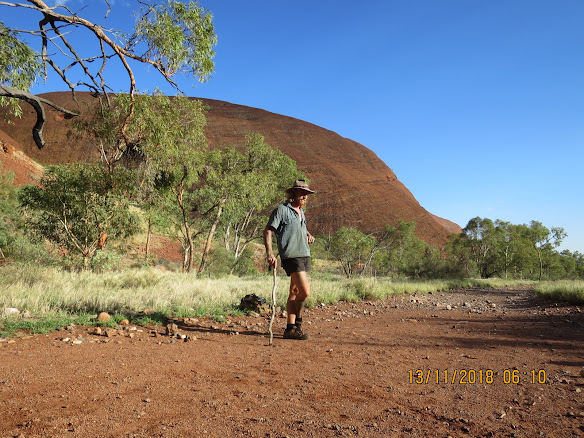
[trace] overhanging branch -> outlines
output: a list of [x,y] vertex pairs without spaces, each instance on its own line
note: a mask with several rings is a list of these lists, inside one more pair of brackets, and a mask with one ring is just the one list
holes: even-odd
[[80,114],[69,110],[68,110],[46,99],[39,97],[27,92],[10,87],[0,85],[0,96],[18,99],[26,102],[33,107],[37,115],[37,120],[32,130],[33,139],[37,147],[40,149],[44,148],[45,142],[43,136],[43,129],[46,118],[44,107],[44,105],[47,105],[62,113],[71,116],[77,116]]

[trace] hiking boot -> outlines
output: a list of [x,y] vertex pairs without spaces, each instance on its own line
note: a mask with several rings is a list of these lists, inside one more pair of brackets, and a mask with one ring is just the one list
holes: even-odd
[[307,340],[309,337],[309,335],[302,332],[301,328],[294,326],[296,327],[294,327],[290,329],[285,329],[283,337],[285,339]]

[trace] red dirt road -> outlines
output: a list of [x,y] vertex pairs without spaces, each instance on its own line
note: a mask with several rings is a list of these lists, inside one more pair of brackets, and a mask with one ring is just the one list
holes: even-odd
[[534,300],[532,291],[522,289],[493,291],[478,289],[418,296],[400,296],[378,302],[346,303],[306,310],[307,330],[313,337],[307,341],[281,340],[284,319],[279,319],[273,347],[268,346],[266,319],[236,317],[223,324],[205,320],[177,322],[180,333],[197,338],[186,342],[144,328],[109,337],[89,334],[85,327],[0,342],[0,436],[43,437],[354,437],[467,437],[567,437],[584,435],[584,405],[581,390],[584,386],[584,315],[579,308]]

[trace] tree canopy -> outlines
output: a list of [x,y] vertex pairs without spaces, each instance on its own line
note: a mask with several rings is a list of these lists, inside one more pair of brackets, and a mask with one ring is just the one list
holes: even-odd
[[[214,68],[214,47],[217,41],[211,14],[194,1],[187,3],[176,0],[155,1],[151,2],[138,1],[137,19],[131,33],[127,34],[83,17],[84,10],[74,11],[64,4],[51,7],[41,0],[28,0],[24,3],[0,0],[0,8],[19,8],[20,13],[30,15],[29,26],[23,29],[16,28],[5,22],[0,21],[0,100],[0,105],[12,105],[12,114],[18,115],[19,111],[12,99],[22,100],[32,105],[37,114],[37,123],[32,133],[37,147],[42,148],[45,144],[42,133],[45,118],[44,105],[50,105],[58,110],[72,115],[77,114],[33,95],[29,91],[34,82],[45,77],[49,68],[55,72],[72,91],[84,89],[105,97],[112,91],[105,73],[115,60],[121,65],[128,80],[127,92],[133,98],[136,91],[135,63],[150,66],[160,73],[161,77],[178,90],[174,75],[187,74],[199,81],[207,81]],[[96,45],[88,53],[87,44],[77,37],[82,32],[89,35]],[[106,19],[112,7],[108,1],[104,1]],[[125,132],[126,125],[122,125],[121,133]]]
[[131,171],[122,167],[117,168],[113,173],[100,164],[78,164],[49,167],[40,182],[40,186],[32,185],[24,187],[20,193],[20,201],[25,210],[25,217],[32,231],[63,249],[69,254],[82,257],[86,268],[98,249],[102,248],[107,238],[122,238],[130,236],[138,231],[138,216],[129,209],[132,193],[135,189]]

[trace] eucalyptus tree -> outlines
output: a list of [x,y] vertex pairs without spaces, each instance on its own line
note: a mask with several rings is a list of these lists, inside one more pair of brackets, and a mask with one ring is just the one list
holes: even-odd
[[96,251],[104,246],[106,239],[126,238],[137,232],[139,228],[138,215],[130,209],[130,201],[134,187],[131,171],[121,167],[112,172],[99,164],[87,164],[77,163],[70,165],[51,166],[47,169],[38,185],[25,186],[20,193],[19,197],[25,213],[25,219],[33,232],[64,250],[67,254],[80,256],[83,261],[83,266],[87,268]]
[[[79,126],[80,131],[89,131],[91,140],[101,152],[103,162],[111,169],[124,165],[139,169],[137,202],[146,214],[149,226],[148,231],[150,236],[150,225],[154,222],[167,224],[183,247],[184,259],[183,269],[189,273],[193,266],[195,237],[203,231],[199,226],[199,218],[194,214],[196,201],[193,189],[198,186],[201,176],[207,165],[207,142],[204,131],[206,123],[204,104],[200,101],[182,96],[168,97],[156,91],[153,95],[137,94],[133,97],[123,93],[114,97],[111,108],[98,107],[93,118]],[[125,124],[130,111],[133,115],[125,129],[125,136],[130,149],[120,149],[120,126]]]
[[251,133],[246,136],[245,147],[241,150],[234,147],[212,150],[206,162],[206,170],[201,185],[196,191],[196,195],[199,200],[199,210],[207,219],[207,236],[198,272],[202,272],[205,268],[213,237],[218,228],[222,223],[228,243],[233,231],[235,258],[237,260],[249,242],[261,236],[260,231],[268,220],[261,212],[279,200],[280,194],[289,186],[291,181],[302,176],[292,159],[266,143],[260,134]]
[[[43,0],[27,0],[23,2],[0,0],[0,10],[18,9],[18,18],[29,17],[26,28],[19,28],[7,22],[6,14],[0,14],[3,19],[0,23],[0,100],[0,104],[12,106],[12,113],[17,115],[20,111],[12,99],[21,100],[31,105],[37,113],[37,122],[33,130],[33,137],[38,148],[42,148],[45,144],[42,132],[46,117],[44,107],[49,105],[58,110],[72,115],[76,113],[30,93],[30,89],[35,80],[44,79],[50,68],[73,92],[83,89],[106,98],[112,90],[108,74],[114,65],[120,67],[127,80],[126,91],[133,100],[137,89],[135,66],[140,65],[150,67],[159,73],[162,79],[178,90],[174,75],[187,74],[199,81],[207,81],[214,68],[214,47],[217,41],[211,14],[194,1],[188,3],[177,0],[151,1],[135,0],[137,20],[129,33],[108,27],[107,18],[112,8],[124,7],[103,0],[103,23],[84,17],[86,4],[78,10],[73,10],[64,2],[51,8]],[[124,149],[131,143],[125,132],[134,111],[129,111],[126,123],[120,126],[120,141],[119,148]]]
[[387,225],[381,238],[383,245],[383,263],[388,271],[399,274],[414,275],[420,275],[425,258],[429,250],[426,243],[415,235],[415,231],[416,225],[414,221],[408,222],[400,220],[397,227]]
[[552,227],[550,230],[538,221],[531,221],[529,225],[525,230],[525,237],[531,244],[537,255],[539,268],[538,280],[541,281],[543,276],[544,260],[544,256],[547,255],[560,245],[567,234],[562,227]]
[[330,247],[330,252],[335,259],[340,262],[344,273],[347,277],[364,272],[371,260],[373,254],[378,242],[374,236],[366,234],[356,228],[350,227],[341,227],[332,237]]
[[469,221],[463,231],[466,236],[472,258],[478,269],[481,278],[488,278],[498,273],[499,267],[497,262],[501,235],[491,219],[476,217]]
[[279,203],[283,201],[285,190],[290,187],[292,180],[308,178],[297,168],[296,162],[282,152],[266,143],[264,137],[257,133],[247,134],[244,153],[248,169],[256,169],[252,172],[247,172],[246,183],[246,189],[231,206],[226,212],[223,222],[226,249],[232,250],[237,260],[249,243],[262,237],[262,233],[271,211]]

